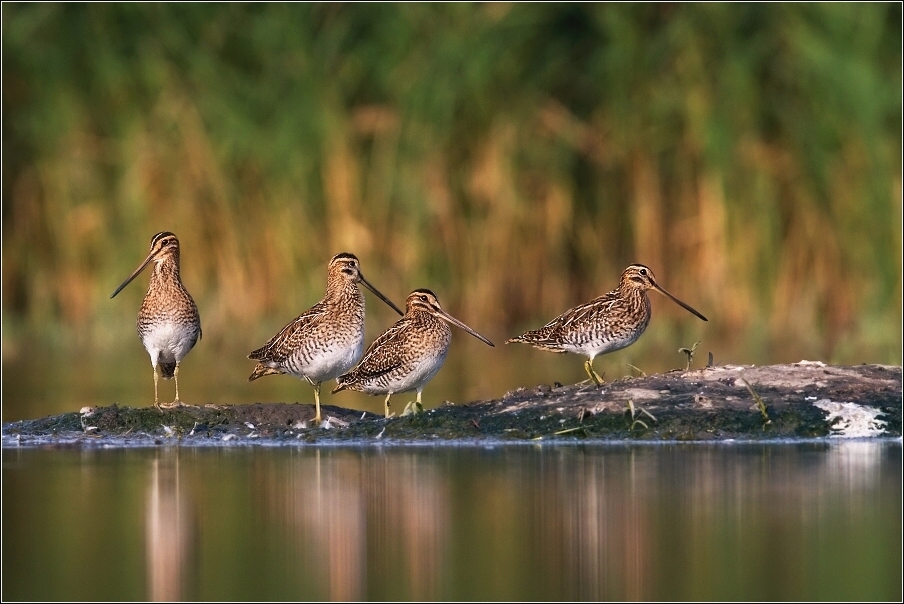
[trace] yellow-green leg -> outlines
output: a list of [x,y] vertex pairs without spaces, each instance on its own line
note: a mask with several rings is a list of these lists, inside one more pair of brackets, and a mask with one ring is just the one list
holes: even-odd
[[[163,409],[175,408],[181,405],[178,390],[178,377],[179,367],[178,362],[174,370],[175,390],[175,400],[171,403],[164,403],[159,405],[158,408]],[[157,395],[156,392],[156,369],[155,372],[155,400]]]
[[153,376],[154,380],[154,386],[155,398],[154,405],[158,410],[162,411],[161,407],[159,403],[158,394],[158,378],[157,367],[156,365],[152,365]]
[[390,398],[392,394],[393,393],[388,393],[384,402],[384,408],[385,418],[390,418]]
[[603,379],[597,374],[593,368],[592,363],[592,358],[585,361],[584,366],[585,370],[590,378],[595,384],[599,386],[603,383]]
[[416,401],[408,402],[403,411],[401,415],[403,417],[423,412],[423,407],[421,401],[422,391],[418,390],[416,397]]
[[179,396],[178,382],[179,365],[177,361],[174,371],[175,391],[175,398],[173,402],[173,406],[181,405],[181,400]]
[[320,398],[321,382],[313,383],[315,398],[315,416],[314,420],[316,425],[320,425],[321,421]]

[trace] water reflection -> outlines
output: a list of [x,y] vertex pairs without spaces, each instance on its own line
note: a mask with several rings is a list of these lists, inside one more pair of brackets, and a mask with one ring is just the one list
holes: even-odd
[[146,532],[148,599],[154,601],[171,601],[185,599],[185,589],[188,578],[193,576],[192,565],[197,545],[196,534],[197,519],[189,487],[180,478],[180,459],[177,451],[165,450],[158,453],[151,463],[149,487],[147,494]]
[[[294,459],[283,472],[270,466],[264,469],[261,484],[267,487],[266,503],[275,508],[274,520],[287,526],[291,541],[295,545],[299,571],[305,569],[317,582],[315,589],[331,600],[361,600],[365,592],[366,580],[366,522],[363,496],[359,487],[361,479],[359,465],[343,459],[325,468],[320,451],[314,451],[312,455]],[[296,576],[303,577],[304,573],[299,572]]]
[[439,591],[437,582],[443,563],[442,549],[448,542],[446,531],[451,523],[446,485],[438,477],[431,463],[417,455],[388,456],[382,451],[332,451],[317,450],[301,454],[269,457],[255,468],[254,482],[261,488],[260,502],[268,521],[284,525],[297,572],[293,573],[298,589],[313,592],[316,599],[343,600],[365,600],[370,584],[390,581],[395,585],[404,585],[403,592],[413,599],[435,598]]
[[[901,596],[901,444],[856,442],[795,445],[498,447],[494,448],[339,448],[227,450],[179,449],[121,452],[3,451],[4,598],[13,599],[450,600],[896,599]],[[89,580],[101,571],[121,581],[114,586]],[[101,544],[116,544],[116,556],[103,555]],[[87,579],[73,591],[73,570]],[[60,496],[46,497],[48,487]]]

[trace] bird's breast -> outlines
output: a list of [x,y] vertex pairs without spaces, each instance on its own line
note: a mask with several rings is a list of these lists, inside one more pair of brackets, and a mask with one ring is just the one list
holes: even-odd
[[300,378],[308,378],[316,382],[327,381],[349,371],[361,358],[364,348],[364,331],[362,327],[349,326],[347,329],[325,330],[319,335],[323,337],[312,337],[304,339],[299,346],[288,358],[284,368],[287,372]]
[[139,321],[138,330],[139,336],[144,346],[152,357],[157,353],[161,361],[168,362],[180,361],[196,343],[200,330],[195,324],[175,321],[166,319],[143,323]]

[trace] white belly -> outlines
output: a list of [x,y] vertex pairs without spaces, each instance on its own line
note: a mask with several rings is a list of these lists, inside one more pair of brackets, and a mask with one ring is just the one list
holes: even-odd
[[438,373],[444,362],[446,355],[447,349],[438,355],[428,355],[418,360],[413,366],[409,366],[407,370],[392,372],[386,376],[385,380],[377,379],[375,383],[363,391],[373,394],[400,393],[416,390],[421,391],[428,382]]
[[184,358],[194,345],[197,339],[197,333],[193,330],[184,328],[185,326],[170,322],[164,322],[156,325],[141,337],[142,342],[148,353],[152,362],[164,362],[168,363],[179,362]]
[[637,331],[624,337],[611,339],[603,341],[589,342],[581,344],[576,344],[566,343],[562,347],[565,351],[574,353],[593,358],[596,356],[622,349],[634,343],[641,335],[642,331]]
[[362,356],[364,347],[364,337],[363,333],[350,345],[343,346],[335,344],[319,349],[311,354],[304,355],[299,354],[286,365],[285,370],[290,374],[296,377],[318,383],[331,380],[352,369]]

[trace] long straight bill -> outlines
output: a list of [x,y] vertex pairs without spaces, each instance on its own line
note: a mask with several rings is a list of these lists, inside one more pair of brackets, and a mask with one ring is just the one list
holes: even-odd
[[489,340],[443,310],[433,308],[437,311],[441,318],[465,331],[493,348],[494,344]]
[[663,294],[679,305],[699,318],[704,321],[708,321],[706,317],[705,317],[699,312],[675,297],[658,285],[654,284],[657,291]]
[[134,279],[137,275],[141,273],[144,268],[150,263],[153,258],[153,253],[150,253],[146,259],[142,263],[111,295],[111,299],[114,297]]
[[363,276],[359,271],[359,275],[362,283],[373,293],[377,296],[388,305],[396,311],[399,315],[403,316],[404,312],[397,307],[397,306],[381,293],[364,278]]

